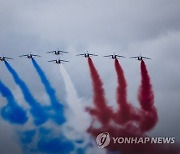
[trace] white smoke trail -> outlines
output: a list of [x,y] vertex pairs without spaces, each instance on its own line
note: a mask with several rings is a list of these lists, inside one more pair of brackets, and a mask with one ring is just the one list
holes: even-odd
[[[68,114],[68,123],[70,127],[72,127],[73,130],[74,128],[76,132],[81,134],[85,132],[90,125],[90,120],[88,116],[88,114],[84,109],[83,103],[82,100],[78,96],[75,88],[70,77],[67,72],[64,66],[62,65],[60,65],[60,70],[63,77],[66,89],[67,95],[67,103],[71,112],[71,114]],[[66,130],[66,131],[70,132],[67,130]]]

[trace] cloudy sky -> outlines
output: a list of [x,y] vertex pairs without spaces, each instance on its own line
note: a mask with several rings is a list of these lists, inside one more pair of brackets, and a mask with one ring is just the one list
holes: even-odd
[[[92,87],[87,63],[86,59],[74,55],[87,51],[100,55],[93,59],[104,83],[104,86],[109,104],[115,106],[116,75],[114,69],[112,60],[103,58],[106,54],[116,53],[127,57],[134,56],[141,54],[153,59],[146,62],[154,89],[155,99],[155,105],[158,111],[159,121],[156,126],[149,134],[159,136],[175,136],[177,141],[180,141],[180,125],[179,121],[180,97],[180,42],[180,0],[135,0],[111,0],[75,0],[18,0],[14,1],[8,0],[0,0],[0,56],[6,56],[15,58],[10,63],[24,80],[32,91],[34,96],[41,101],[46,101],[47,97],[36,73],[32,66],[31,62],[24,58],[18,58],[19,55],[31,52],[43,56],[37,59],[38,62],[47,75],[50,81],[58,94],[58,98],[65,102],[65,89],[62,77],[57,66],[46,61],[54,59],[54,56],[50,55],[45,52],[58,49],[68,51],[69,55],[64,55],[63,58],[71,62],[64,65],[70,75],[80,97],[86,100],[86,106],[90,105],[92,97]],[[124,70],[128,85],[128,100],[134,105],[138,107],[137,96],[137,92],[140,81],[140,76],[139,61],[127,59],[120,60],[122,66]],[[14,134],[10,125],[4,122],[0,116],[0,148],[7,152],[8,148],[4,145],[8,142],[12,142],[12,149],[18,149],[11,139]],[[0,65],[0,79],[12,90],[15,95],[16,99],[22,102],[22,94],[2,62]],[[2,96],[0,96],[0,108],[6,103]]]

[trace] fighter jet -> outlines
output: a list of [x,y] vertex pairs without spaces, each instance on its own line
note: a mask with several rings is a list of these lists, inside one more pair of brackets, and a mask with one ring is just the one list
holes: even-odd
[[114,53],[115,54],[104,56],[105,57],[109,57],[113,59],[124,58],[126,57],[122,56],[121,56]]
[[98,56],[98,55],[90,53],[88,53],[88,51],[85,53],[84,53],[76,55],[77,56],[85,56],[83,57],[88,58],[92,56]]
[[65,60],[59,59],[55,60],[51,60],[47,62],[55,62],[57,64],[62,64],[64,62],[70,62]]
[[29,53],[31,54],[27,54],[19,56],[20,57],[26,57],[30,59],[32,59],[34,57],[41,57],[41,56],[33,54]]
[[140,61],[142,61],[144,59],[150,59],[152,58],[145,57],[140,55],[140,56],[131,57],[129,58],[134,58]]
[[4,62],[8,60],[6,59],[12,59],[14,58],[10,58],[8,57],[2,56],[1,58],[0,56],[0,61]]
[[64,53],[68,53],[69,52],[58,50],[54,51],[50,51],[46,53],[52,53],[56,55],[59,55]]

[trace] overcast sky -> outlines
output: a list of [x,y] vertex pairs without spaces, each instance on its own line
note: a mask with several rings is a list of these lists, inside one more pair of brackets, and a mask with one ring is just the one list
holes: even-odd
[[[175,136],[176,140],[180,141],[180,125],[179,121],[180,111],[180,50],[180,1],[178,0],[115,0],[55,0],[18,0],[14,1],[8,0],[0,0],[0,56],[6,56],[15,58],[10,63],[25,81],[32,91],[34,96],[41,101],[47,101],[47,96],[41,83],[31,63],[28,59],[18,57],[19,55],[31,52],[36,54],[40,54],[42,57],[37,59],[39,65],[43,68],[54,88],[57,90],[58,98],[65,102],[65,89],[63,81],[57,65],[46,62],[55,58],[45,52],[58,49],[68,51],[69,55],[64,55],[63,58],[71,62],[64,65],[70,75],[77,90],[79,96],[87,100],[86,105],[90,105],[92,97],[92,89],[89,71],[86,59],[74,55],[87,51],[100,55],[93,59],[104,83],[106,94],[109,104],[115,106],[116,75],[114,69],[113,60],[102,58],[107,54],[116,53],[127,57],[141,55],[153,58],[146,62],[155,94],[155,105],[158,111],[159,121],[156,126],[149,134],[159,136]],[[140,81],[140,73],[139,62],[135,60],[126,59],[119,59],[124,70],[128,86],[128,99],[133,105],[138,106],[137,97],[137,92]],[[21,103],[23,99],[21,92],[6,69],[2,62],[0,65],[0,78],[13,92],[17,100]],[[0,116],[0,147],[7,151],[4,140],[9,142],[12,135],[11,125],[5,123]],[[6,103],[2,96],[0,96],[0,108]],[[13,143],[12,148],[18,149]],[[5,132],[11,132],[7,136]]]

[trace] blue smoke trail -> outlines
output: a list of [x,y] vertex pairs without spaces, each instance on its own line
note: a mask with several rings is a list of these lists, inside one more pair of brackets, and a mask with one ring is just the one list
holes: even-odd
[[21,146],[23,153],[34,153],[36,150],[37,152],[36,147],[36,146],[34,142],[36,140],[36,136],[35,136],[37,133],[36,127],[34,128],[32,128],[27,130],[21,131],[22,130],[18,131],[18,135],[20,136],[20,141],[22,144]]
[[[54,138],[53,132],[54,134],[54,130],[52,129],[48,129],[44,127],[39,127],[39,128],[28,130],[21,133],[21,141],[23,144],[24,153],[45,153],[50,154],[55,153],[60,154],[64,154],[71,153],[74,149],[75,151],[75,147],[73,143],[73,142],[68,139],[61,134],[57,136],[57,134]],[[35,134],[37,134],[38,138],[34,138]]]
[[56,112],[56,114],[54,118],[57,123],[60,124],[64,123],[65,122],[64,111],[64,106],[61,104],[60,103],[57,98],[56,95],[56,91],[55,93],[54,87],[53,89],[45,74],[43,71],[34,59],[32,59],[33,66],[34,66],[36,70],[40,77],[41,81],[42,82],[49,97],[51,102],[52,107]]
[[72,142],[71,144],[71,141],[65,141],[61,136],[61,139],[57,138],[50,139],[44,138],[41,139],[38,144],[38,148],[41,152],[50,153],[58,153],[65,154],[69,153],[74,150],[74,146]]
[[6,87],[0,80],[0,93],[1,93],[3,97],[5,97],[7,101],[7,105],[6,106],[2,108],[1,114],[3,118],[13,124],[25,124],[28,119],[28,118],[25,111],[18,105],[13,95],[9,89],[10,88]]
[[43,107],[41,106],[39,102],[38,103],[32,95],[30,91],[25,83],[18,75],[14,69],[10,66],[8,62],[5,61],[5,64],[7,68],[12,75],[14,80],[19,87],[20,87],[23,94],[24,98],[29,104],[31,107],[30,111],[34,119],[34,121],[35,125],[39,125],[44,123],[48,120],[48,116],[45,112]]
[[21,141],[23,144],[27,144],[32,142],[34,137],[36,133],[36,130],[34,129],[30,130],[27,130],[23,132],[22,133],[21,137]]
[[[21,132],[20,133],[20,140],[22,144],[24,152],[27,153],[45,153],[49,154],[56,153],[62,154],[73,153],[85,153],[85,149],[79,149],[81,148],[76,149],[74,142],[64,136],[63,132],[58,135],[57,134],[56,129],[58,129],[59,128],[54,128],[48,129],[40,127],[35,126],[35,128]],[[39,106],[38,102],[34,99],[25,83],[20,79],[18,75],[12,67],[6,62],[5,64],[9,71],[12,75],[15,81],[20,87],[24,96],[25,100],[30,104],[31,108],[35,110],[37,114],[34,115],[35,120],[37,120],[38,116],[42,118],[39,119],[44,119],[44,116],[38,115],[39,111],[41,112],[37,106]],[[64,116],[63,109],[64,111],[64,109],[62,105],[57,100],[54,89],[51,86],[45,75],[44,76],[46,80],[41,81],[47,81],[45,86],[46,90],[50,96],[49,96],[54,110],[54,107],[57,111],[61,111],[63,112],[59,112],[60,117],[57,119],[61,121],[62,124]],[[45,119],[48,115],[45,115]]]
[[75,148],[72,142],[64,137],[62,134],[60,136],[56,137],[52,137],[52,130],[43,128],[41,128],[40,127],[39,132],[41,135],[41,137],[39,141],[38,142],[37,147],[39,151],[47,153],[57,153],[66,154],[72,152],[74,149]]

